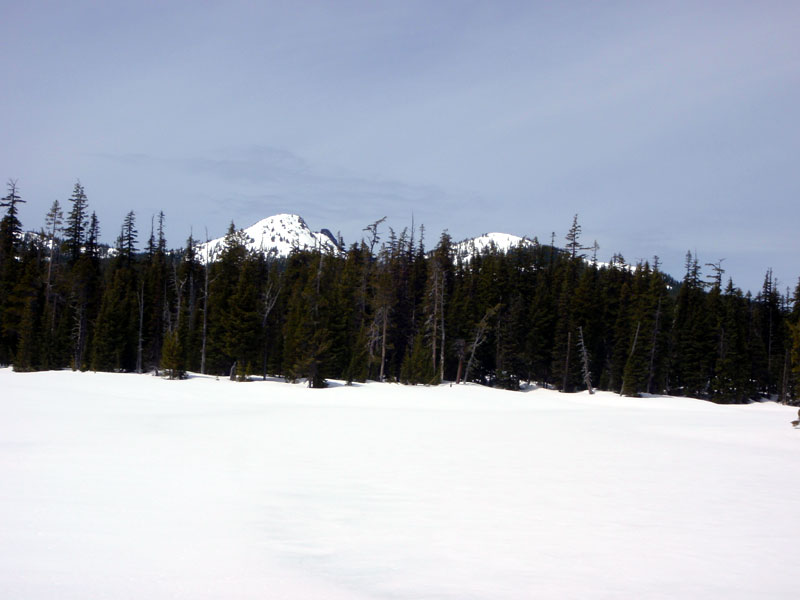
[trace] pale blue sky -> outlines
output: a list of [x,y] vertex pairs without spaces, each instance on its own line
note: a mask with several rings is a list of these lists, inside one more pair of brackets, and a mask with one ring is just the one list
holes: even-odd
[[232,218],[241,227],[278,212],[300,213],[314,229],[340,230],[348,243],[358,240],[365,225],[385,215],[397,231],[415,220],[426,225],[430,245],[445,227],[456,240],[493,230],[562,241],[577,212],[588,244],[597,239],[602,260],[619,251],[630,261],[659,254],[667,271],[680,278],[686,250],[696,251],[702,263],[721,259],[737,285],[756,290],[770,266],[783,285],[794,287],[800,272],[800,3],[796,2],[159,2],[0,2],[0,178],[17,178],[27,204],[20,213],[26,228],[39,228],[53,199],[66,203],[76,179],[81,178],[108,242],[114,239],[126,211],[136,211],[141,237],[146,237],[151,215],[164,209],[170,246],[181,246],[192,227],[196,236],[221,236]]

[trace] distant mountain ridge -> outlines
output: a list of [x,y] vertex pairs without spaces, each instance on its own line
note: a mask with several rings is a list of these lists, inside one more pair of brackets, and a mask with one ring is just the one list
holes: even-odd
[[[248,227],[239,230],[246,240],[245,244],[248,250],[277,258],[287,257],[294,249],[302,250],[319,249],[337,254],[345,250],[339,244],[329,229],[324,228],[316,232],[312,231],[300,215],[284,213],[267,217]],[[535,243],[527,238],[505,233],[491,232],[452,244],[455,256],[467,261],[475,253],[480,253],[492,247],[499,251],[504,252],[519,246],[532,247]],[[224,246],[225,235],[198,245],[196,249],[199,258],[204,261],[208,259],[213,261],[221,252]]]
[[[310,250],[317,249],[334,254],[339,254],[345,252],[329,229],[323,228],[318,231],[312,231],[303,218],[298,214],[282,213],[265,218],[246,228],[237,230],[244,239],[246,248],[250,251],[274,258],[286,258],[294,250]],[[467,263],[474,254],[480,254],[491,249],[504,253],[518,247],[530,248],[535,246],[535,242],[529,238],[501,232],[490,232],[453,243],[453,258]],[[197,257],[203,262],[217,260],[224,247],[225,235],[196,246]],[[597,262],[598,266],[610,266],[606,263]],[[628,269],[633,269],[633,265],[626,265]]]

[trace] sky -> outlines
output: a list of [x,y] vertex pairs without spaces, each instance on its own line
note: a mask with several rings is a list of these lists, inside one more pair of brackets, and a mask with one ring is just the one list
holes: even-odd
[[141,241],[148,238],[152,216],[164,210],[169,246],[180,247],[188,237],[221,237],[232,220],[240,228],[277,213],[300,213],[312,229],[340,232],[347,244],[360,240],[365,226],[384,216],[395,231],[424,223],[429,247],[446,231],[456,240],[496,231],[561,242],[577,213],[586,246],[597,240],[601,261],[619,252],[631,263],[658,255],[665,271],[681,278],[687,250],[703,264],[719,261],[738,287],[758,291],[770,267],[782,288],[794,288],[800,274],[800,2],[523,2],[423,1],[249,2],[225,1],[49,2],[0,0],[0,179],[16,179],[25,204],[19,213],[25,229],[40,229],[55,198],[65,206],[78,179],[100,221],[103,240],[113,244],[126,212],[135,211]]

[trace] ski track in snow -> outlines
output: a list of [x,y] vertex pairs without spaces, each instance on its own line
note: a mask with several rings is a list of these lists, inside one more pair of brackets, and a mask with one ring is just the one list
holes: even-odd
[[566,395],[544,390],[516,393],[471,386],[408,387],[374,383],[315,390],[276,381],[239,383],[198,376],[179,382],[138,375],[60,372],[20,374],[0,368],[0,597],[12,599],[159,598],[491,599],[570,598],[795,598],[800,482],[795,465],[800,433],[789,424],[797,409],[773,404],[721,406],[684,398],[624,398],[608,393]]

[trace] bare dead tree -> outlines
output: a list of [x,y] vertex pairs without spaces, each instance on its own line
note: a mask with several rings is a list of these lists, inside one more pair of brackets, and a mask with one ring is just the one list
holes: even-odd
[[200,370],[202,374],[206,374],[207,333],[208,300],[209,296],[209,287],[211,282],[209,272],[211,259],[210,252],[210,244],[207,229],[206,230],[205,258],[204,265],[203,309],[202,337],[201,340],[201,359]]
[[183,303],[183,291],[188,279],[185,277],[179,280],[177,269],[178,271],[178,263],[173,260],[172,267],[172,282],[176,297],[175,307],[174,328],[170,327],[169,330],[171,332],[180,328],[180,321]]
[[582,368],[584,381],[587,387],[589,394],[595,394],[591,383],[591,377],[589,369],[589,364],[588,355],[585,344],[581,325],[578,329],[579,335],[579,345],[582,355]]
[[366,231],[369,233],[368,242],[371,257],[372,256],[374,248],[377,244],[380,238],[378,231],[378,226],[386,221],[387,217],[385,215],[384,217],[362,229],[362,231]]
[[381,356],[379,377],[379,381],[384,381],[384,375],[386,351],[387,331],[388,317],[389,311],[388,307],[383,307],[380,309],[382,326],[381,343]]
[[639,321],[638,321],[631,349],[629,353],[628,360],[632,357],[635,351],[637,345],[638,337],[640,329],[641,322]]
[[468,381],[474,360],[476,349],[486,340],[488,329],[489,331],[491,321],[495,315],[499,311],[501,304],[488,308],[480,322],[476,325],[475,334],[472,342],[469,347],[470,355],[466,368],[464,376],[464,381]]
[[564,370],[563,380],[562,385],[562,392],[566,392],[567,390],[569,371],[569,366],[571,346],[571,331],[568,331],[568,335],[566,352]]
[[[51,296],[51,288],[53,264],[56,259],[56,253],[58,249],[56,242],[56,236],[60,229],[63,222],[63,214],[58,200],[55,200],[51,208],[46,217],[47,231],[47,238],[49,249],[48,267],[46,284],[45,301],[49,304]],[[55,325],[55,299],[53,299],[53,308],[51,312],[51,319],[50,328],[52,332]]]
[[83,361],[83,354],[85,346],[86,330],[86,302],[81,302],[76,300],[73,319],[72,335],[73,349],[73,370],[81,370]]
[[281,284],[276,286],[270,281],[267,286],[263,296],[261,313],[262,321],[262,329],[264,332],[264,345],[263,364],[262,377],[266,380],[267,370],[267,352],[269,341],[266,334],[268,318],[274,307],[281,291]]
[[440,323],[441,331],[440,359],[440,369],[439,380],[444,381],[444,373],[445,343],[446,339],[445,334],[445,327],[444,294],[444,275],[442,274],[439,290]]
[[136,366],[136,372],[140,374],[143,372],[142,361],[143,339],[144,306],[144,282],[142,282],[140,289],[137,295],[139,318],[137,353]]
[[661,296],[659,296],[654,323],[651,342],[651,348],[649,366],[647,389],[648,393],[653,393],[654,368],[658,334],[660,322],[661,308],[662,301]]
[[434,261],[432,273],[432,285],[429,294],[432,304],[432,310],[428,318],[429,325],[432,329],[431,344],[431,351],[432,369],[435,374],[437,370],[437,343],[438,337],[439,315],[440,308],[439,303],[440,296],[438,292],[438,288],[440,284],[440,270],[436,261]]
[[462,337],[454,341],[454,347],[455,353],[458,359],[458,365],[456,379],[456,384],[460,384],[463,371],[464,362],[464,358],[466,353],[466,342]]

